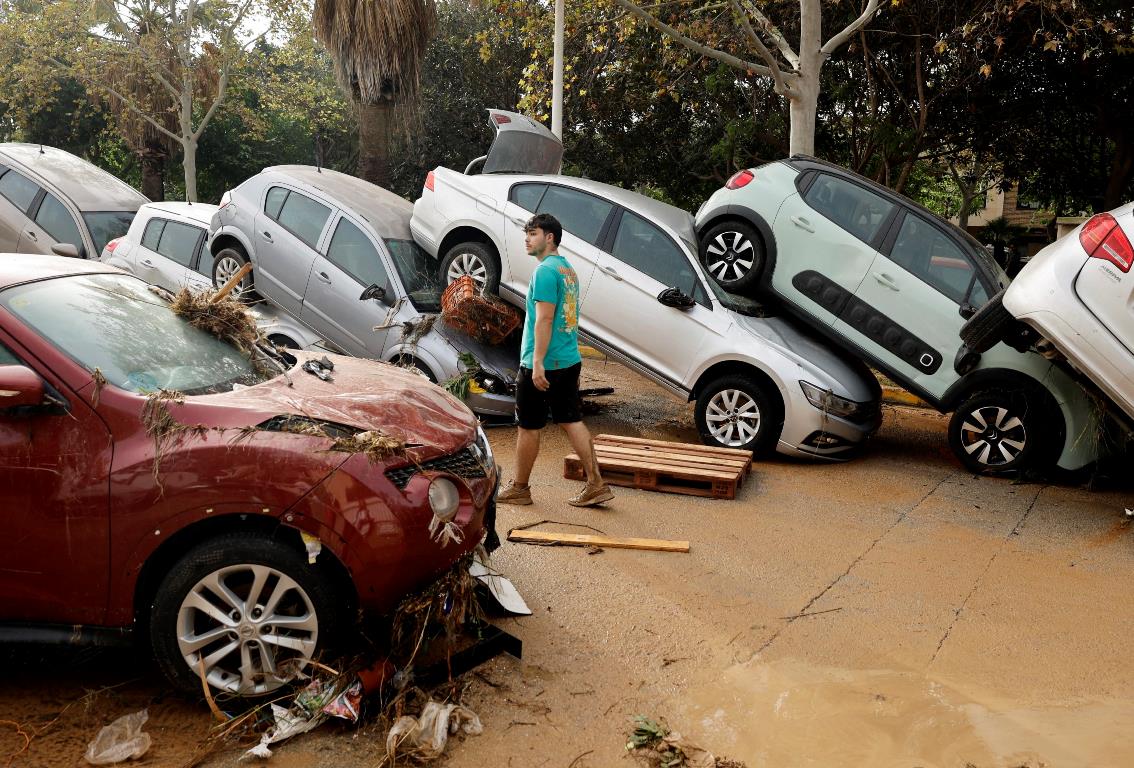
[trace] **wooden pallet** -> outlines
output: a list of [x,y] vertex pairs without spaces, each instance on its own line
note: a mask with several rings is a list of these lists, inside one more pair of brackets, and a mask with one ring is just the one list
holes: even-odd
[[[728,499],[734,498],[745,477],[753,467],[749,451],[603,434],[594,438],[595,454],[604,480],[610,484],[664,492]],[[565,459],[564,478],[580,480],[585,479],[584,468],[578,456],[570,453]]]

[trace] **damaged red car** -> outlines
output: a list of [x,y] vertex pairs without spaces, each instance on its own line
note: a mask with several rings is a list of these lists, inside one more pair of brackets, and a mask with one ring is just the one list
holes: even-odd
[[201,674],[216,691],[259,696],[283,685],[308,662],[345,641],[361,613],[386,614],[408,593],[429,583],[482,541],[492,522],[497,473],[486,437],[468,407],[419,375],[382,363],[335,356],[320,366],[308,355],[254,347],[244,351],[192,324],[146,283],[106,265],[65,258],[0,254],[0,488],[6,509],[0,525],[5,554],[0,560],[0,641],[123,643],[144,637],[162,670],[177,684],[199,690]]

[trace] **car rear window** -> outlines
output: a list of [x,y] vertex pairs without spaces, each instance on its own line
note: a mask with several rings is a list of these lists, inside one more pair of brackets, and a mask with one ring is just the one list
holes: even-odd
[[9,170],[0,177],[0,194],[18,208],[21,212],[27,213],[34,199],[40,190],[39,186],[19,173],[13,170]]
[[158,241],[156,252],[183,266],[192,267],[204,229],[173,221],[167,221]]
[[842,228],[867,244],[873,242],[895,206],[880,196],[856,184],[831,175],[821,174],[808,188],[804,198],[808,205]]
[[164,219],[156,218],[147,223],[141,242],[142,246],[152,251],[157,252],[158,243],[166,222]]
[[510,195],[510,200],[517,205],[530,212],[535,212],[547,187],[547,184],[529,184],[518,184],[512,187]]
[[289,190],[281,187],[274,187],[269,190],[265,199],[265,205],[264,209],[266,214],[273,219],[278,220],[281,208],[288,194]]

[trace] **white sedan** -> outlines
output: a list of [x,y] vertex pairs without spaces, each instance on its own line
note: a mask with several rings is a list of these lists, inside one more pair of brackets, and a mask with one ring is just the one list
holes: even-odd
[[1072,233],[1051,244],[1031,259],[1007,289],[969,321],[961,335],[974,351],[1000,339],[1052,348],[1134,420],[1134,273],[1130,270],[1134,262],[1134,202],[1107,213],[1096,214]]

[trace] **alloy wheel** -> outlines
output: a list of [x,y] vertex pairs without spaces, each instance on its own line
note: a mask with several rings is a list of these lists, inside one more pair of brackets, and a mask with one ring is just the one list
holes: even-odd
[[724,389],[712,397],[706,407],[705,420],[709,430],[715,440],[724,446],[737,447],[745,445],[752,441],[760,431],[761,415],[759,406],[749,394],[739,389]]
[[241,564],[216,570],[199,580],[183,599],[177,617],[177,643],[185,663],[199,675],[203,663],[205,677],[213,689],[241,695],[263,695],[289,682],[311,659],[317,647],[319,632],[318,616],[307,593],[285,573],[265,565]]
[[752,268],[756,254],[752,241],[739,232],[727,231],[719,234],[706,247],[706,265],[711,274],[720,282],[730,283],[738,280]]
[[[237,258],[230,256],[225,256],[218,260],[214,270],[217,287],[221,287],[225,284],[243,268],[243,264]],[[241,283],[235,286],[229,295],[235,297],[239,297],[243,292],[243,280]]]
[[466,252],[457,254],[451,261],[447,271],[447,282],[451,283],[463,276],[468,275],[473,279],[479,289],[483,289],[486,285],[487,275],[487,266],[478,255]]
[[981,464],[990,467],[1002,466],[1015,460],[1025,448],[1027,437],[1025,425],[1020,418],[1010,413],[1007,408],[991,405],[978,408],[968,414],[961,425],[961,441],[963,449]]

